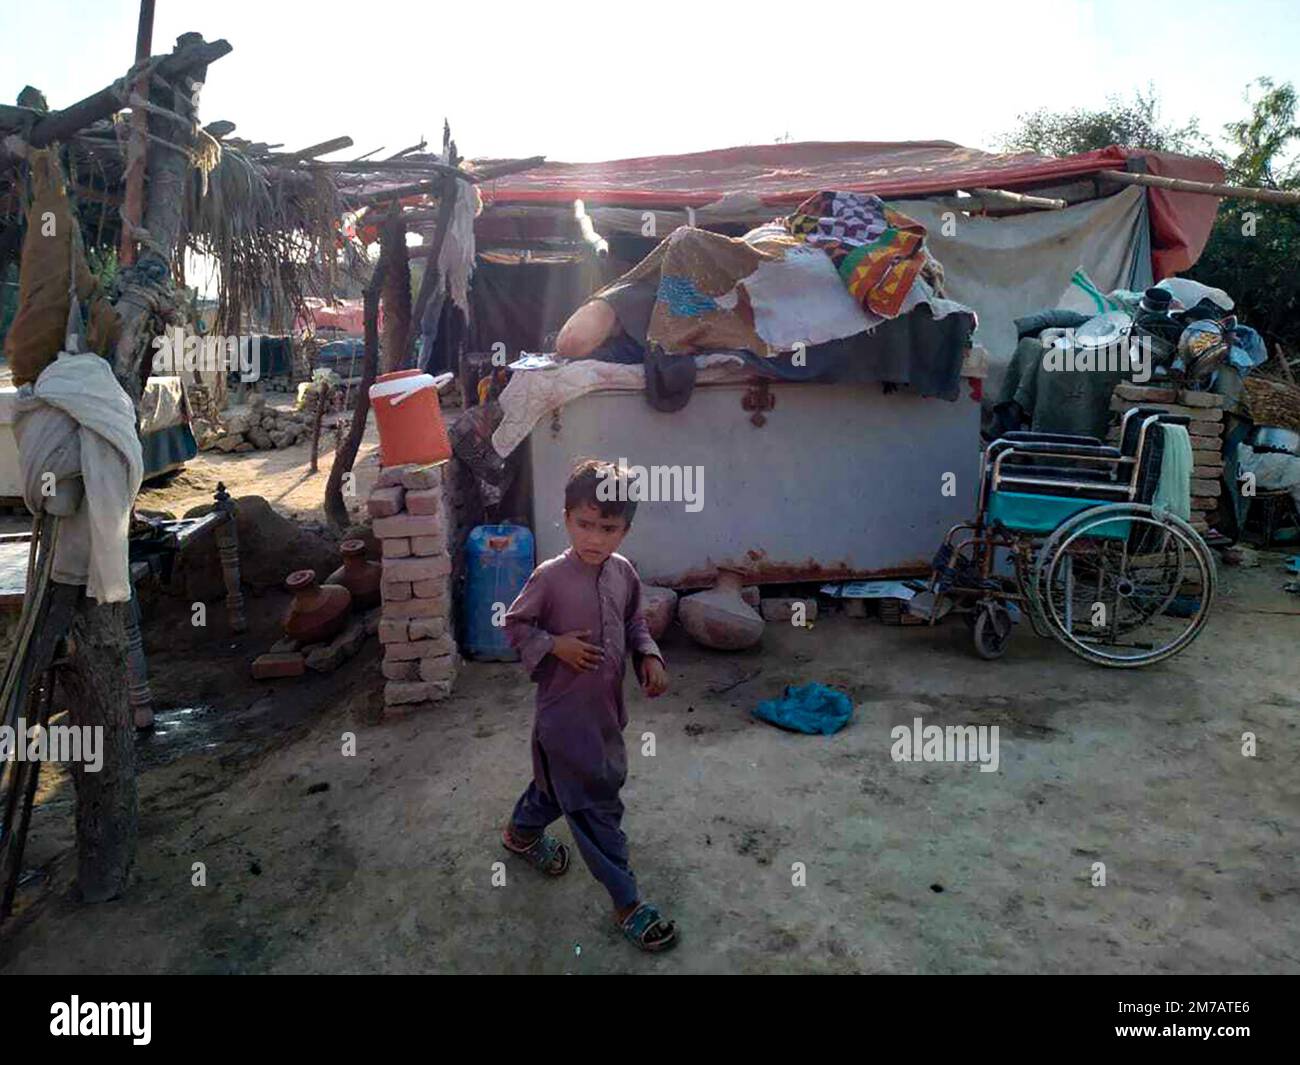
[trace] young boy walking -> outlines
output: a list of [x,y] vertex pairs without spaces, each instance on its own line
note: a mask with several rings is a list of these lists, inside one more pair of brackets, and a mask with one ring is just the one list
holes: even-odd
[[565,520],[571,548],[538,566],[505,616],[506,634],[538,688],[532,742],[533,780],[519,799],[503,835],[504,846],[550,876],[561,876],[569,866],[568,848],[544,831],[549,824],[564,815],[588,869],[612,895],[616,922],[630,940],[646,951],[664,950],[676,942],[675,926],[639,897],[635,878],[629,867],[626,837],[620,827],[624,809],[619,794],[627,776],[627,757],[622,732],[627,723],[622,687],[629,653],[644,691],[654,699],[668,688],[664,661],[642,615],[639,577],[630,561],[615,553],[630,528],[637,503],[627,499],[625,475],[609,462],[587,460],[574,467],[565,489]]

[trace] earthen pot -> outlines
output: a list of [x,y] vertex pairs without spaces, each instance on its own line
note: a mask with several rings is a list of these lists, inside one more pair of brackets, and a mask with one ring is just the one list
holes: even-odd
[[317,585],[316,571],[308,569],[292,572],[286,580],[286,588],[295,595],[284,617],[283,627],[286,635],[304,645],[327,642],[340,633],[347,622],[352,598],[348,588],[338,584]]
[[717,583],[713,589],[684,597],[678,605],[679,620],[689,635],[703,646],[721,650],[739,650],[754,646],[761,638],[764,627],[763,618],[743,600],[741,593],[745,572],[720,567]]
[[366,543],[361,539],[350,539],[342,542],[340,549],[344,563],[330,575],[326,583],[345,586],[352,595],[352,610],[357,611],[368,610],[380,605],[381,597],[382,565],[377,562],[365,559]]
[[678,598],[676,592],[671,589],[657,586],[642,585],[642,608],[651,635],[656,641],[662,638],[675,616]]

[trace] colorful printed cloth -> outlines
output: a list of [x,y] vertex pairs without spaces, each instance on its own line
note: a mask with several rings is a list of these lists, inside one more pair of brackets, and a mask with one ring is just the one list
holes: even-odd
[[896,317],[925,262],[924,243],[926,232],[921,224],[886,206],[878,197],[869,194],[823,191],[804,201],[785,221],[785,230],[828,254],[852,296],[867,313],[887,318]]

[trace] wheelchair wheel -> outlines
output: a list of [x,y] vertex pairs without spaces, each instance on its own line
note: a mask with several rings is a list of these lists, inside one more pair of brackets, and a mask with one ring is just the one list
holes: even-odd
[[1064,522],[1043,544],[1033,574],[1033,607],[1054,638],[1078,656],[1100,665],[1124,669],[1144,666],[1172,657],[1191,643],[1205,625],[1216,587],[1215,566],[1207,545],[1192,527],[1180,519],[1146,505],[1123,503],[1094,507]]
[[980,657],[990,661],[999,658],[1004,654],[1009,642],[1013,626],[1012,619],[1007,609],[1001,604],[986,602],[978,605],[974,612],[973,637],[976,650]]

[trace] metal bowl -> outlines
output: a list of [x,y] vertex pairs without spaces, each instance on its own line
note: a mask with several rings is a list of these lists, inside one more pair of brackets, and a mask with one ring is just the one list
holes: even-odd
[[1300,457],[1300,433],[1284,428],[1265,426],[1257,426],[1251,432],[1246,442],[1255,452],[1282,453]]

